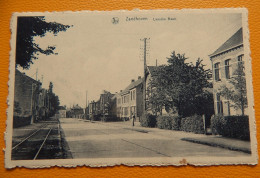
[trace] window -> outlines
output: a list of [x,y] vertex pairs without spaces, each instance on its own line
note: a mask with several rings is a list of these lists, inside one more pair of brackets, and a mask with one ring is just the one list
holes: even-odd
[[215,63],[214,65],[215,77],[215,81],[220,81],[220,72],[219,74],[220,70],[219,72],[220,63]]
[[133,94],[133,100],[135,100],[135,96],[136,92],[134,89]]
[[244,57],[243,53],[242,55],[239,55],[238,58],[238,62],[242,62]]
[[228,60],[225,60],[225,73],[226,79],[230,79],[230,59],[226,59]]
[[228,99],[227,103],[228,115],[230,115],[230,101]]
[[217,93],[216,95],[217,101],[217,113],[219,114],[223,113],[223,108],[222,101],[220,99],[220,94]]

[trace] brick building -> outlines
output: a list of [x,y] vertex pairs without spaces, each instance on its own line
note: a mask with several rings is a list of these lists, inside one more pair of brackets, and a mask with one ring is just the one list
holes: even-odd
[[[43,113],[45,117],[45,111],[47,111],[47,91],[41,88],[41,84],[40,82],[35,80],[16,69],[15,72],[15,79],[14,100],[14,116],[13,123],[14,127],[30,124],[39,119],[41,119],[42,115]],[[43,110],[43,107],[46,107],[46,110]]]
[[[214,52],[210,55],[209,56],[212,63],[213,73],[213,88],[214,106],[215,114],[232,115],[239,115],[241,114],[241,110],[231,107],[232,101],[229,100],[219,94],[220,88],[224,85],[228,87],[228,88],[232,88],[233,86],[228,82],[232,77],[239,64],[243,64],[244,62],[244,56],[243,35],[243,31],[241,27],[237,32],[233,35]],[[247,112],[247,110],[245,110],[245,115]]]
[[129,119],[133,119],[132,118],[134,115],[138,121],[142,114],[142,110],[143,104],[142,106],[143,100],[142,94],[143,86],[143,79],[139,76],[137,80],[132,79],[130,84],[122,91],[121,90],[119,94],[116,94],[117,100],[117,116],[121,118]]

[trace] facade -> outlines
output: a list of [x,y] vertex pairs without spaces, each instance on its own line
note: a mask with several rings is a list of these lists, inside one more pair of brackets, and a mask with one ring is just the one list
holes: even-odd
[[[243,65],[244,61],[244,56],[243,35],[243,31],[241,27],[236,33],[232,36],[213,53],[209,56],[212,63],[213,73],[213,88],[214,106],[215,114],[222,114],[226,116],[229,115],[241,115],[241,111],[240,109],[236,109],[232,106],[233,102],[220,95],[219,91],[222,86],[226,86],[229,88],[235,87],[233,85],[228,82],[234,75],[234,71],[237,69],[239,64]],[[245,110],[245,115],[247,112],[247,110]]]
[[119,119],[121,117],[122,105],[122,98],[120,94],[122,91],[121,89],[120,93],[116,93],[114,97],[115,97],[116,103],[115,105],[116,109],[116,115]]
[[[145,102],[146,100],[145,105],[145,111],[148,113],[157,115],[159,113],[153,113],[153,108],[158,106],[156,106],[152,105],[149,101],[149,97],[151,96],[154,91],[156,91],[156,87],[151,87],[150,83],[152,79],[156,74],[156,70],[161,66],[147,66],[145,72]],[[166,111],[163,105],[161,108],[160,114],[162,114],[164,115],[168,113]]]
[[113,117],[117,117],[117,99],[116,94],[118,93],[114,94],[110,101],[110,107],[111,105],[110,110],[110,115]]
[[58,112],[58,117],[61,118],[66,118],[66,108],[64,106],[60,106]]
[[122,91],[120,91],[120,93],[116,95],[117,99],[116,98],[117,104],[117,115],[118,117],[126,119],[126,120],[131,119],[132,119],[134,115],[135,117],[138,121],[142,114],[143,100],[143,91],[142,93],[143,87],[143,79],[139,76],[137,81],[136,81],[133,79],[129,85]]
[[112,97],[115,95],[110,93],[110,92],[104,90],[102,94],[100,96],[100,107],[99,105],[100,109],[100,113],[103,117],[104,116],[112,115]]
[[70,109],[70,113],[72,118],[84,118],[84,112],[83,108],[79,107],[81,106],[76,105],[74,106]]
[[149,102],[149,98],[151,94],[150,90],[151,92],[152,90],[150,84],[152,78],[156,73],[157,66],[147,66],[145,72],[145,92],[146,90],[145,95],[145,108],[146,112],[151,113],[152,113],[152,107],[153,107]]
[[89,106],[89,119],[93,120],[94,119],[97,117],[100,117],[101,116],[100,111],[100,100],[96,101],[94,101],[90,102],[88,108]]
[[46,116],[48,111],[48,106],[47,91],[41,88],[41,84],[40,82],[35,80],[16,69],[15,72],[15,81],[14,102],[14,126],[19,120],[17,119],[24,119],[23,124],[21,123],[23,125],[30,124]]

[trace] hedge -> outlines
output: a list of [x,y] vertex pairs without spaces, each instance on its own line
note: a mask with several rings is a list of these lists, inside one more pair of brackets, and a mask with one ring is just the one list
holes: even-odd
[[23,126],[30,125],[31,123],[31,116],[27,117],[22,117],[14,116],[13,119],[13,128],[15,128]]
[[180,122],[181,118],[177,116],[159,116],[156,118],[157,122],[157,127],[161,129],[177,130],[180,130]]
[[204,125],[203,121],[202,116],[198,115],[193,115],[195,116],[192,116],[184,118],[181,119],[181,129],[182,131],[198,133],[203,134],[204,132]]
[[249,120],[248,116],[232,116],[214,115],[216,116],[212,116],[211,121],[212,133],[214,134],[218,134],[227,137],[236,138],[244,140],[250,140],[249,124]]
[[123,119],[122,118],[110,115],[105,115],[107,116],[103,116],[101,119],[101,121],[106,122],[113,122],[122,121]]
[[140,119],[140,122],[141,126],[146,127],[156,127],[157,123],[156,122],[156,116],[149,113],[145,114],[144,113]]

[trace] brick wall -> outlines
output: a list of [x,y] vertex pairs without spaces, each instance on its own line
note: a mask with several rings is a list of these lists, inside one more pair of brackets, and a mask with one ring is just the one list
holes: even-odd
[[[230,59],[230,74],[232,77],[232,73],[236,70],[238,63],[238,56],[243,54],[244,52],[243,46],[241,46],[225,53],[218,55],[212,58],[211,57],[212,62],[213,76],[213,90],[214,104],[215,114],[217,114],[217,101],[216,94],[221,87],[222,85],[226,85],[229,88],[233,86],[227,81],[230,80],[226,78],[225,71],[225,60]],[[241,110],[236,110],[232,107],[228,107],[228,102],[232,102],[227,100],[221,96],[221,99],[223,107],[223,113],[224,115],[228,115],[229,112],[231,116],[232,115],[239,115],[241,114]],[[216,81],[215,79],[214,64],[216,63],[220,63],[220,81]],[[245,111],[245,115],[247,112],[247,108]],[[244,61],[248,59],[243,59]]]
[[[14,112],[14,115],[17,116],[23,117],[27,117],[32,115],[32,105],[31,107],[32,100],[33,98],[33,108],[35,107],[36,103],[36,98],[37,90],[39,89],[40,85],[40,83],[29,77],[17,70],[15,72],[15,83],[14,96],[14,100],[19,106],[21,110],[21,113],[18,114]],[[32,98],[32,94],[34,94],[33,96]],[[34,89],[33,91],[31,90]]]

